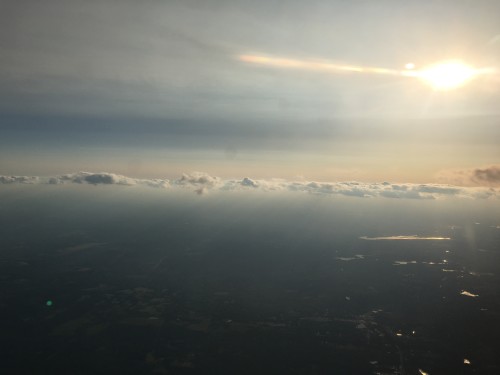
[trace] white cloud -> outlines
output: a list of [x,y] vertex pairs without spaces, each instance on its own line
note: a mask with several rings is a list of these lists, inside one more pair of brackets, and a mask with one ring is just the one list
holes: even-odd
[[[39,177],[35,177],[39,183],[45,183],[53,185],[70,183],[100,185],[123,185],[128,186],[137,185],[141,185],[159,188],[166,188],[170,186],[169,180],[163,179],[138,179],[116,174],[104,172],[97,173],[87,172],[77,172],[79,173],[67,174],[45,178]],[[0,176],[0,182],[2,177]]]
[[38,177],[26,176],[4,176],[0,175],[0,184],[12,184],[16,183],[29,184],[34,184],[38,182]]
[[279,179],[269,179],[263,180],[246,178],[235,180],[226,180],[200,172],[186,173],[176,180],[158,179],[138,179],[116,174],[103,172],[98,173],[86,172],[47,177],[19,176],[0,176],[0,184],[67,184],[116,185],[131,186],[135,185],[159,188],[184,188],[191,189],[198,194],[202,194],[212,191],[225,191],[250,190],[266,192],[273,191],[284,191],[317,195],[339,195],[363,198],[372,198],[381,197],[391,199],[442,199],[451,197],[475,199],[492,199],[500,197],[500,192],[491,187],[463,187],[441,184],[418,184],[408,183],[393,184],[386,182],[379,183],[347,182],[290,181]]
[[193,172],[189,174],[184,174],[178,179],[173,181],[174,184],[182,186],[194,186],[199,189],[204,187],[207,188],[212,188],[216,186],[221,184],[221,179],[217,177],[214,177],[202,172]]

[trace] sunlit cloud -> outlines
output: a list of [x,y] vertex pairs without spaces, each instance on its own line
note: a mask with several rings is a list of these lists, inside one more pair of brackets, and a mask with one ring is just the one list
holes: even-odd
[[417,70],[415,64],[408,62],[403,70],[344,64],[338,64],[322,61],[315,61],[292,59],[259,55],[241,55],[237,57],[242,62],[253,64],[285,69],[298,69],[322,72],[336,73],[349,72],[353,73],[372,74],[396,76],[412,78],[416,78],[430,85],[433,89],[441,91],[455,89],[464,85],[475,78],[481,75],[494,74],[496,69],[490,68],[484,68],[476,69],[458,60],[452,60],[436,63]]
[[[464,199],[491,199],[500,198],[500,192],[487,187],[462,187],[434,184],[420,184],[408,183],[392,184],[388,182],[378,182],[372,183],[352,181],[336,182],[294,181],[274,178],[266,179],[251,179],[247,177],[240,179],[224,179],[201,172],[184,173],[178,179],[140,179],[107,172],[78,172],[69,174],[45,177],[29,176],[0,176],[0,184],[10,185],[19,184],[60,185],[64,184],[124,186],[144,186],[156,188],[187,189],[202,195],[211,191],[283,192],[308,194],[322,196],[343,196],[368,199],[383,198],[392,199],[435,200],[451,198]],[[368,240],[440,240],[449,238],[433,237],[403,236],[362,238]]]

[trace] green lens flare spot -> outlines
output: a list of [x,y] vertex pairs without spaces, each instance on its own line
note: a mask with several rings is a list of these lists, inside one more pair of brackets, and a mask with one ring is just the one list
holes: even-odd
[[53,305],[53,302],[51,300],[47,300],[46,305],[47,306],[49,307]]

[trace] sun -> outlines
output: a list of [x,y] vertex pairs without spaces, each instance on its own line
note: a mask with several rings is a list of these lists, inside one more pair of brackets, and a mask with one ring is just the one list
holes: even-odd
[[432,86],[436,90],[446,91],[447,90],[451,90],[462,86],[471,80],[477,75],[479,74],[477,70],[458,60],[451,60],[453,61],[448,61],[437,63],[421,70],[415,72],[415,76],[421,79]]

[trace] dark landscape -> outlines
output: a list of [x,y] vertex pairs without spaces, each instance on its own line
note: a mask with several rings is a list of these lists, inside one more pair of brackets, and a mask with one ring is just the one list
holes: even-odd
[[[87,187],[83,192],[71,187],[50,187],[38,194],[29,188],[24,198],[2,203],[0,214],[2,236],[1,269],[1,305],[3,368],[11,374],[107,374],[111,373],[192,374],[323,374],[327,373],[352,374],[494,374],[499,372],[500,302],[499,298],[500,230],[477,210],[443,223],[444,217],[422,220],[434,203],[424,202],[424,206],[405,219],[406,209],[394,205],[383,212],[378,204],[356,198],[326,200],[319,197],[252,197],[263,202],[252,206],[238,195],[201,197],[181,194],[175,199],[162,192],[127,191],[117,187]],[[390,221],[397,220],[405,235],[440,235],[450,240],[366,240],[363,235],[386,234]],[[9,189],[0,193],[6,198]],[[114,198],[111,189],[119,190]],[[474,223],[480,218],[487,222]]]

